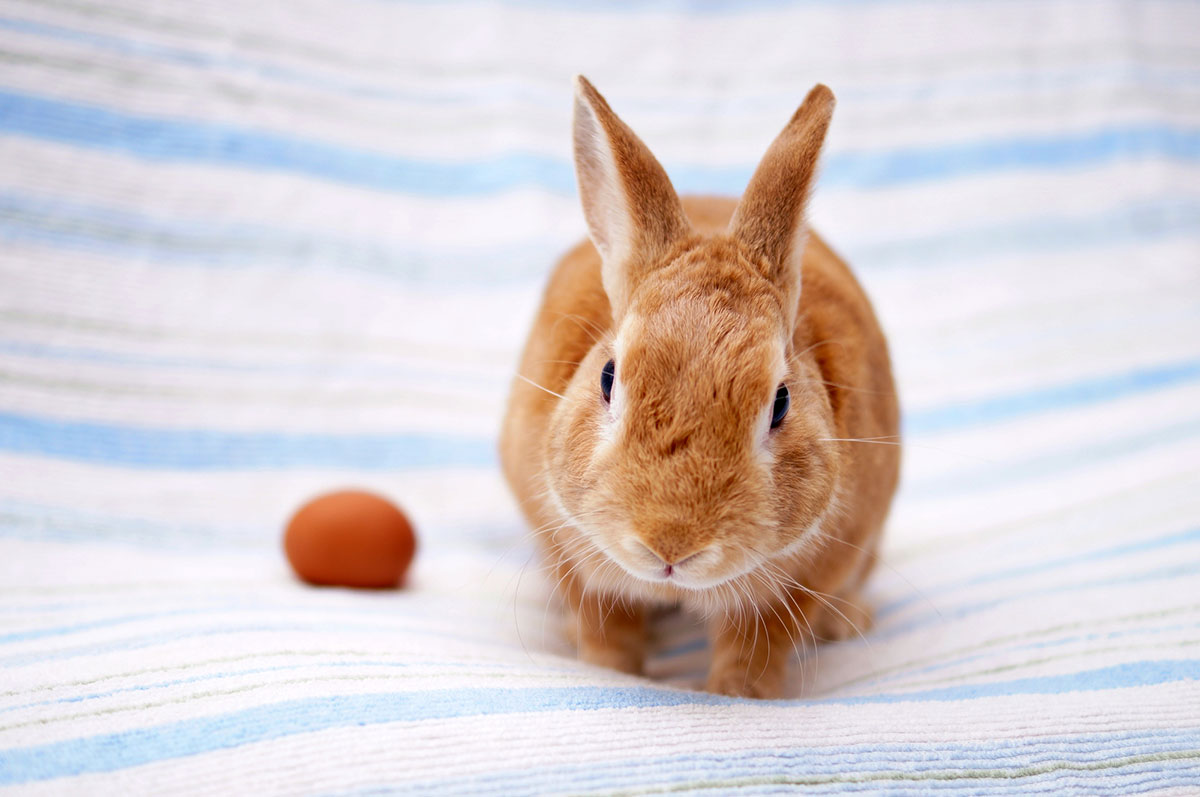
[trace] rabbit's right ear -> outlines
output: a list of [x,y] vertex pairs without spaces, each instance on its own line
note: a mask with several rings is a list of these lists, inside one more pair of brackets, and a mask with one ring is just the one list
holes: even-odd
[[788,124],[771,145],[754,174],[730,222],[729,231],[743,242],[766,265],[766,275],[783,293],[788,311],[793,322],[800,293],[801,263],[807,232],[805,208],[815,176],[818,160],[835,105],[834,95],[825,85],[817,84],[809,93]]
[[582,204],[590,237],[602,259],[602,281],[616,320],[623,315],[632,289],[645,274],[674,244],[688,235],[690,228],[678,197],[663,168],[639,138],[619,119],[596,89],[581,75],[575,78],[574,135],[574,156]]

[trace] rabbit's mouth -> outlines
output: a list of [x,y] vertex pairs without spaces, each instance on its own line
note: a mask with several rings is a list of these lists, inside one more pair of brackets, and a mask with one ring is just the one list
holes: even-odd
[[723,556],[717,546],[708,546],[685,555],[662,555],[636,539],[628,538],[622,542],[617,550],[606,550],[607,555],[629,575],[640,581],[688,590],[704,590],[717,586],[729,579],[718,573]]

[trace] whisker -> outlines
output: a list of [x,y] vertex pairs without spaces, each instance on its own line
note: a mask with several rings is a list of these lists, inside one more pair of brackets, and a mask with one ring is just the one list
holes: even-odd
[[894,395],[896,391],[886,390],[882,391],[859,387],[825,380],[808,378],[801,378],[794,380],[798,382],[814,382],[825,385],[851,391],[860,392],[872,395]]
[[812,344],[801,351],[792,356],[797,358],[800,357],[812,350],[821,346],[828,345],[835,345],[844,346],[844,342],[839,339],[827,339]]
[[[768,577],[770,573],[757,568],[751,572],[755,574],[787,612],[792,622],[791,626],[786,625],[774,607],[768,604],[768,606],[779,621],[787,630],[788,638],[793,648],[793,652],[801,669],[801,692],[807,692],[807,669],[804,665],[804,658],[796,646],[796,635],[801,634],[803,630],[792,609],[793,600],[787,594],[781,590],[779,582]],[[797,606],[800,616],[813,639],[814,666],[819,667],[819,649],[816,642],[815,634],[803,613]],[[807,650],[807,644],[801,636],[801,640]]]
[[601,327],[597,324],[581,315],[577,314],[563,313],[555,322],[554,328],[557,329],[558,324],[564,321],[574,321],[579,325],[582,330],[590,336],[592,342],[596,343],[607,330]]
[[851,442],[867,444],[900,446],[925,449],[993,464],[1000,464],[998,461],[977,455],[908,441],[904,442],[873,438],[819,438],[825,442]]
[[516,587],[513,592],[513,601],[512,605],[513,617],[513,624],[523,651],[529,660],[533,662],[534,660],[524,641],[517,612],[517,597],[520,591],[521,580],[527,567],[532,559],[534,554],[532,552],[518,572]]
[[[855,608],[861,608],[852,602],[839,596],[830,595],[808,587],[802,584],[776,564],[765,558],[761,563],[776,573],[781,582],[788,586],[793,587],[811,596],[842,618],[855,632],[866,645],[870,652],[872,646],[858,626],[854,623],[828,599],[835,599]],[[757,555],[762,556],[761,552],[753,549]]]
[[520,379],[532,386],[558,398],[565,400],[565,396],[540,385],[522,374],[518,373],[515,375]]
[[[766,622],[761,613],[758,604],[754,602],[753,606],[756,617],[756,636],[757,634],[757,621],[761,619],[764,627],[764,632],[767,642],[767,658],[756,680],[764,674],[771,655],[770,648],[770,633],[766,626]],[[795,647],[795,641],[789,625],[785,623],[771,602],[767,602],[766,606],[783,628],[788,639],[792,646],[794,655],[799,655]],[[760,571],[750,571],[750,575],[759,579],[770,592],[775,592]]]
[[537,361],[540,364],[561,364],[577,366],[581,363],[581,360],[572,360],[550,359],[545,359]]
[[827,540],[839,543],[863,552],[869,556],[873,555],[876,562],[886,567],[903,581],[931,607],[940,618],[945,619],[939,608],[928,596],[925,592],[917,587],[897,568],[883,558],[880,554],[869,551],[861,546],[833,536],[828,536]]
[[[739,626],[737,630],[740,641],[738,659],[745,658],[746,644],[748,636],[744,631],[745,618],[747,609],[753,610],[755,619],[753,639],[750,643],[751,656],[753,656],[758,637],[758,623],[759,615],[746,586],[739,577],[728,582],[733,590],[739,593],[737,604],[739,611]],[[744,677],[743,688],[747,685],[745,679],[749,674],[747,670]],[[761,678],[762,671],[755,679]]]

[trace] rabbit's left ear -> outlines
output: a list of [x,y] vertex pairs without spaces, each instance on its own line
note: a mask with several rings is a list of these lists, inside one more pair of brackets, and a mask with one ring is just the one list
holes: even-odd
[[690,228],[678,197],[664,170],[649,150],[625,123],[620,120],[593,86],[581,75],[575,79],[574,142],[575,163],[583,209],[591,239],[602,258],[602,281],[616,320],[622,316],[633,288],[645,274],[674,244],[688,235]]
[[799,300],[801,260],[806,240],[805,208],[816,171],[818,159],[831,119],[835,103],[834,95],[825,85],[817,84],[808,94],[787,125],[771,145],[754,173],[729,225],[730,234],[742,241],[766,266],[769,278],[782,290],[788,302],[787,311],[794,314]]

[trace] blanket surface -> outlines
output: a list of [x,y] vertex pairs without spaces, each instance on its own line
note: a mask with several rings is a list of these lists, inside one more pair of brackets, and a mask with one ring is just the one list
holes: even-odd
[[[0,792],[27,794],[762,794],[782,792],[1197,794],[1200,774],[1200,5],[1179,0],[965,0],[559,2],[555,0],[319,0],[273,1],[3,0],[0,4]],[[660,158],[681,192],[739,194],[760,156],[814,82],[828,83],[840,98],[810,218],[858,272],[890,336],[905,416],[905,471],[870,596],[877,625],[847,642],[800,650],[796,696],[762,703],[698,693],[709,654],[695,618],[666,613],[657,621],[647,679],[579,664],[495,461],[496,430],[520,345],[553,260],[584,233],[570,157],[571,76],[584,72]],[[376,490],[403,504],[417,523],[421,547],[406,589],[389,593],[306,588],[290,575],[279,546],[284,521],[309,496],[344,485]]]

